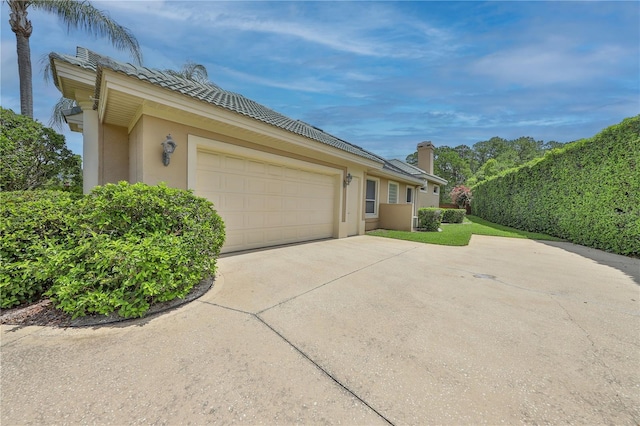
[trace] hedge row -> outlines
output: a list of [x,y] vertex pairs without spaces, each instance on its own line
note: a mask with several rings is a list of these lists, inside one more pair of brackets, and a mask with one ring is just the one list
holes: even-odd
[[620,254],[636,256],[640,255],[640,115],[625,120],[604,130],[596,136],[570,144],[561,149],[552,151],[542,158],[473,186],[474,200],[472,204],[473,214],[493,222],[529,231],[546,233],[580,244]]
[[462,223],[466,214],[466,209],[454,209],[430,207],[431,208],[422,208],[418,210],[418,218],[417,231],[438,231],[441,223]]
[[442,220],[443,223],[463,223],[464,218],[466,214],[466,209],[443,209],[443,213]]
[[5,308],[37,300],[44,295],[50,297],[57,307],[77,317],[92,313],[107,314],[115,312],[124,317],[142,316],[152,304],[186,296],[195,284],[214,273],[216,260],[224,240],[224,224],[209,201],[195,196],[191,192],[166,187],[122,182],[95,188],[88,196],[74,197],[67,193],[51,191],[0,192],[0,289],[1,306]]
[[443,209],[437,208],[420,208],[418,211],[418,219],[417,230],[422,231],[429,231],[431,232],[438,231],[442,220],[443,213]]

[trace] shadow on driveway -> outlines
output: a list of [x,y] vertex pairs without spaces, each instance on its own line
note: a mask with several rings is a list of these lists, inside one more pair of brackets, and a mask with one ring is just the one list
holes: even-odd
[[640,285],[640,259],[630,257],[611,253],[583,246],[565,242],[539,241],[540,243],[551,246],[556,247],[592,260],[600,264],[612,267],[622,272],[633,279],[636,284]]

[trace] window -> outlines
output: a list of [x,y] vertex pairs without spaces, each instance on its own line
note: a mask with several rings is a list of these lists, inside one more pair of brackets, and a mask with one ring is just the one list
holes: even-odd
[[377,215],[377,181],[367,179],[366,183],[366,187],[365,210],[366,216],[373,216]]
[[398,185],[397,183],[389,182],[388,201],[388,203],[393,204],[399,203],[398,202]]
[[409,187],[407,187],[406,202],[408,203],[412,203],[413,201],[413,188]]
[[439,186],[435,185],[434,186],[433,193],[435,194],[439,194]]

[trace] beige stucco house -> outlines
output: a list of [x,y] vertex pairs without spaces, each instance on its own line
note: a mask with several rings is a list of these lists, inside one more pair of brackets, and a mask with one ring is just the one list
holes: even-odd
[[[433,146],[426,142],[418,169],[396,160],[389,161],[301,121],[289,118],[238,94],[226,91],[213,84],[204,84],[169,75],[163,72],[116,61],[79,47],[75,56],[52,53],[50,58],[55,84],[65,97],[76,100],[79,106],[65,113],[70,129],[83,133],[83,172],[85,193],[97,185],[121,181],[155,183],[164,182],[173,187],[193,190],[196,194],[210,199],[225,222],[227,235],[223,253],[324,238],[339,238],[361,234],[370,229],[381,228],[412,230],[417,208],[439,203],[429,189],[447,182],[433,175]],[[165,147],[176,148],[170,155],[164,153]]]

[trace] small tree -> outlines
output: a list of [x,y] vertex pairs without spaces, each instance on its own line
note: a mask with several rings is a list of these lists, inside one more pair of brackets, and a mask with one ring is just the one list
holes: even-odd
[[81,158],[66,147],[65,138],[53,130],[26,116],[16,114],[12,110],[0,108],[0,190],[5,191],[31,190],[38,189],[59,189],[82,193],[82,181]]
[[454,187],[450,194],[453,203],[454,203],[460,208],[466,208],[470,205],[472,198],[472,194],[471,189],[463,185],[459,185]]

